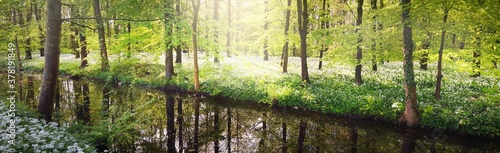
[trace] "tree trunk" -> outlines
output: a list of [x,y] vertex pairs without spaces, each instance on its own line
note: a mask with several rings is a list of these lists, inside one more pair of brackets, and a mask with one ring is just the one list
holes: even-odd
[[357,9],[357,14],[356,25],[357,27],[355,32],[358,34],[357,48],[357,52],[356,57],[357,63],[355,69],[355,80],[357,85],[359,85],[363,84],[361,72],[362,68],[361,62],[362,58],[362,50],[361,45],[362,41],[362,37],[359,31],[361,28],[363,11],[362,7],[363,3],[363,0],[358,0]]
[[231,10],[231,0],[228,0],[228,24],[227,37],[226,35],[227,39],[226,46],[227,52],[227,56],[230,57],[231,57],[231,22],[232,20],[231,13],[232,15]]
[[198,14],[199,10],[200,0],[197,0],[197,3],[195,3],[195,0],[192,0],[192,5],[194,10],[194,14],[192,27],[193,33],[192,32],[193,48],[194,52],[193,56],[194,68],[194,90],[197,91],[200,89],[199,78],[198,60],[197,55],[198,50],[197,41],[197,30]]
[[287,142],[286,143],[287,139],[286,141],[287,135],[287,125],[285,121],[282,121],[282,153],[287,153],[287,146],[286,144]]
[[[476,49],[474,49],[473,54],[473,60],[474,64],[472,70],[472,77],[479,77],[481,75],[479,70],[481,62],[480,61],[480,57],[481,53],[479,49],[481,46],[481,40],[479,36],[477,36],[475,37],[476,45]],[[481,32],[481,30],[477,30],[480,32]]]
[[173,54],[172,37],[172,30],[173,32],[172,24],[169,23],[169,19],[170,20],[174,19],[171,17],[172,15],[168,13],[170,11],[170,7],[168,6],[169,0],[165,0],[164,8],[165,13],[164,15],[165,19],[164,20],[164,40],[166,49],[165,56],[165,62],[166,70],[165,77],[170,78],[174,75],[173,58]]
[[[26,42],[25,59],[27,60],[32,59],[32,55],[31,42],[31,38],[28,34],[28,37],[26,39],[25,44]],[[26,30],[29,30],[29,25],[31,21],[32,17],[32,6],[30,3],[30,7],[26,17]]]
[[183,106],[182,104],[183,100],[181,99],[177,99],[178,106],[177,107],[178,116],[177,117],[178,131],[178,135],[179,151],[177,152],[182,153],[184,150],[183,133],[183,126],[184,122],[183,115]]
[[268,53],[268,41],[267,32],[269,23],[268,22],[268,14],[267,16],[268,12],[268,0],[265,0],[265,14],[264,29],[265,37],[263,47],[263,52],[264,56],[263,59],[264,61],[268,61],[269,60]]
[[[215,23],[218,23],[218,14],[219,4],[219,0],[214,0],[214,13],[213,17],[215,21]],[[217,44],[218,44],[218,32],[217,25],[215,25],[214,28],[214,43]],[[215,49],[214,59],[214,63],[219,63],[219,58],[218,60],[219,53],[219,49],[217,46]]]
[[[427,38],[425,38],[423,42],[421,47],[424,52],[420,58],[420,69],[425,70],[429,69],[428,68],[428,63],[427,65],[428,60],[428,56],[430,47],[430,43],[432,35],[430,31],[428,31],[427,34]],[[425,22],[427,22],[426,20]]]
[[47,28],[45,50],[47,50],[47,54],[45,57],[45,65],[42,80],[42,84],[39,101],[38,110],[43,116],[46,121],[49,122],[52,120],[52,116],[54,105],[59,68],[60,40],[62,19],[61,21],[61,0],[48,0],[47,5]]
[[403,43],[404,65],[404,79],[405,97],[405,101],[406,105],[404,114],[398,119],[398,124],[405,125],[410,127],[414,127],[418,125],[419,119],[416,90],[416,86],[414,73],[413,66],[413,56],[414,44],[412,38],[412,29],[409,21],[410,15],[410,0],[402,0],[401,4],[402,8],[403,38]]
[[[195,117],[194,122],[194,145],[193,143],[194,148],[194,152],[198,153],[199,151],[198,141],[199,133],[199,121],[200,111],[199,113],[200,105],[200,99],[197,97],[195,97],[194,100],[194,113]],[[195,12],[197,12],[196,8],[194,9],[196,10]],[[198,1],[198,6],[199,4],[199,0]],[[195,0],[191,0],[193,1]],[[198,13],[194,13],[196,14]],[[196,16],[198,15],[194,15]]]
[[290,25],[290,14],[291,0],[287,0],[286,20],[285,25],[284,36],[285,34],[285,44],[283,48],[283,63],[282,68],[283,73],[287,73],[288,61],[289,44],[288,33]]
[[173,97],[171,96],[173,95],[167,95],[166,100],[166,108],[167,126],[167,149],[169,153],[174,153],[176,152],[175,143],[175,134],[174,109],[175,102]]
[[[326,12],[326,0],[323,0],[323,4],[322,8],[323,12],[322,15],[323,17],[323,21],[321,21],[322,25],[321,24],[321,28],[326,29],[330,28],[328,26],[328,22],[325,21],[325,20],[328,16],[328,14]],[[328,48],[327,47],[324,43],[320,51],[319,62],[318,69],[321,69],[322,68],[324,52],[326,52]]]
[[232,118],[231,114],[231,110],[228,106],[227,111],[227,119],[228,117],[227,122],[227,149],[228,151],[226,152],[231,152],[231,145],[232,139],[231,128]]
[[[445,39],[446,31],[445,27],[443,25],[442,32],[440,44],[440,48],[438,52],[438,60],[437,73],[437,77],[435,93],[435,99],[441,99],[441,94],[440,96],[441,90],[441,84],[443,76],[442,73],[442,56],[444,48],[445,43]],[[445,26],[447,21],[449,10],[446,6],[442,6],[444,7],[444,11],[443,24]]]
[[[15,54],[17,62],[17,70],[18,72],[22,70],[22,61],[21,61],[19,45],[18,40],[18,36],[19,35],[15,34],[14,45],[15,43]],[[17,9],[12,9],[12,13],[11,11],[13,25],[16,25],[17,23],[17,15],[18,17],[16,10]]]
[[80,69],[83,69],[87,67],[88,66],[87,55],[88,54],[87,47],[86,36],[83,29],[79,33],[80,45],[81,43],[80,48],[81,46],[80,51],[80,58],[81,60]]
[[[180,44],[178,45],[177,45],[175,49],[176,53],[176,58],[175,63],[182,63],[182,48]],[[182,17],[181,11],[180,9],[181,3],[180,5],[180,0],[176,0],[176,12],[179,17],[179,18]],[[177,27],[177,32],[180,32],[181,30],[179,25],[175,26]],[[178,19],[177,20],[179,23],[180,21],[180,19]]]
[[93,3],[94,15],[96,18],[97,28],[99,41],[101,58],[101,71],[107,71],[109,68],[109,64],[106,46],[105,35],[103,21],[101,15],[100,9],[100,5],[99,0],[93,0]]
[[[377,52],[376,45],[377,43],[375,37],[374,39],[373,37],[372,42],[373,43],[371,47],[372,53],[372,71],[377,71],[378,69],[376,53]],[[376,37],[377,35],[377,25],[378,27],[377,20],[377,15],[375,15],[371,18],[373,18],[373,22],[374,22],[373,26],[373,30],[375,34]],[[377,10],[377,0],[371,0],[371,6],[373,11]]]
[[44,45],[45,35],[43,33],[43,29],[41,25],[41,9],[38,8],[37,3],[34,3],[35,7],[34,5],[35,18],[38,23],[37,24],[40,34],[39,38],[40,40],[40,49],[39,47],[40,56],[43,57],[44,55]]
[[306,43],[307,35],[308,16],[307,9],[307,0],[297,0],[297,7],[299,28],[299,32],[301,43],[301,72],[302,82],[309,83],[308,69],[307,66],[307,55],[306,50],[307,52],[307,41]]
[[219,109],[217,108],[215,108],[214,113],[214,130],[216,134],[216,136],[214,142],[214,151],[215,153],[219,153],[220,152],[219,139],[218,140],[219,136],[218,134],[219,130]]

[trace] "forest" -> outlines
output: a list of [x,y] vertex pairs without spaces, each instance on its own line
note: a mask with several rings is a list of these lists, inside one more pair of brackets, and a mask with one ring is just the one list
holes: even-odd
[[0,149],[12,152],[268,152],[454,152],[460,151],[483,152],[500,152],[500,124],[500,0],[251,0],[127,0],[10,0],[0,2],[0,33],[1,97]]

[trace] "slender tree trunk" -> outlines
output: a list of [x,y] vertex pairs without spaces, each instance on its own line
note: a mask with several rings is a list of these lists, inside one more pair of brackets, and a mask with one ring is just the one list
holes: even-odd
[[[377,59],[377,52],[376,45],[377,43],[376,38],[372,38],[372,43],[373,43],[371,47],[372,53],[372,71],[376,71],[378,70]],[[376,37],[377,35],[377,28],[378,24],[377,15],[374,15],[372,18],[374,23],[373,26],[373,30],[375,34]],[[371,6],[373,11],[376,11],[377,9],[377,0],[371,0]]]
[[[322,23],[321,28],[326,29],[330,28],[328,26],[328,22],[327,22],[324,20],[328,17],[328,13],[326,13],[326,0],[323,0],[323,4],[322,8],[323,12],[322,13],[323,21],[321,21]],[[321,69],[323,64],[323,60],[324,52],[325,52],[329,49],[328,48],[325,44],[323,44],[321,49],[320,51],[319,62],[318,69]]]
[[107,71],[109,68],[109,64],[106,46],[105,35],[103,21],[101,16],[100,5],[99,0],[93,0],[93,3],[94,15],[96,18],[98,35],[99,39],[100,50],[101,58],[101,71]]
[[231,129],[231,125],[232,121],[231,120],[232,118],[231,113],[231,109],[229,108],[227,108],[227,119],[228,117],[227,122],[227,148],[228,152],[231,152],[231,146],[232,138]]
[[[217,25],[218,21],[218,14],[219,4],[219,0],[214,0],[214,13],[213,17],[215,21],[216,25],[214,27],[214,43],[217,44],[218,44],[218,38],[219,40],[218,33]],[[219,63],[219,58],[218,60],[219,52],[219,48],[217,47],[215,48],[214,61],[215,63]]]
[[263,47],[264,61],[268,61],[269,60],[268,53],[268,41],[267,32],[269,23],[268,22],[268,16],[267,18],[268,10],[268,2],[269,1],[265,0],[265,15],[266,15],[264,23],[264,29],[265,37]]
[[411,8],[410,4],[411,0],[402,0],[401,4],[402,8],[403,38],[404,70],[404,77],[405,99],[406,103],[405,110],[404,114],[398,119],[398,123],[404,125],[411,127],[414,127],[418,125],[419,119],[417,100],[416,89],[415,77],[413,67],[413,56],[414,44],[412,38],[412,29],[408,21],[410,17],[410,8]]
[[43,29],[41,23],[41,9],[39,9],[37,3],[34,3],[35,7],[34,5],[35,18],[38,23],[37,24],[40,34],[39,38],[40,40],[40,49],[39,47],[40,56],[43,57],[44,55],[44,47],[45,35],[43,33]]
[[231,57],[231,20],[232,22],[231,13],[232,15],[231,10],[231,0],[228,0],[228,24],[227,37],[226,35],[227,39],[226,43],[227,55],[229,57]]
[[83,69],[87,67],[88,66],[87,55],[88,54],[87,47],[86,36],[83,29],[79,33],[80,45],[81,43],[80,48],[81,46],[80,51],[80,58],[81,60],[80,69]]
[[219,143],[219,134],[218,136],[219,128],[219,110],[217,107],[214,111],[214,130],[216,134],[216,136],[214,142],[214,151],[215,153],[219,153],[220,151],[219,146],[220,148]]
[[286,140],[287,136],[287,125],[285,121],[282,121],[282,153],[287,153],[287,147],[286,143],[287,144]]
[[362,37],[359,31],[361,28],[363,11],[362,7],[363,3],[363,0],[358,0],[357,9],[357,16],[356,23],[357,29],[356,27],[356,32],[358,35],[356,60],[357,60],[357,63],[355,69],[355,78],[356,84],[360,85],[363,84],[361,71],[362,69],[361,61],[362,59],[362,50],[361,45],[362,41]]
[[[19,45],[18,40],[18,36],[19,35],[15,34],[14,45],[15,43],[15,49],[16,47],[15,51],[17,63],[17,70],[18,72],[22,70],[22,61],[21,61]],[[17,23],[17,17],[18,15],[16,9],[12,9],[12,11],[11,16],[12,14],[12,19],[13,25],[16,25]]]
[[297,0],[297,7],[299,28],[299,32],[301,43],[301,70],[302,82],[304,82],[308,83],[309,81],[308,71],[307,64],[307,52],[306,54],[307,48],[307,41],[306,43],[307,37],[308,15],[307,10],[307,0]]
[[[129,40],[129,42],[127,44],[127,51],[126,58],[131,58],[132,54],[131,47],[131,40]],[[129,21],[127,24],[127,32],[130,36],[131,32],[131,24]]]
[[45,57],[45,65],[42,80],[42,85],[40,93],[40,97],[39,101],[38,110],[44,117],[44,119],[48,122],[52,121],[52,116],[54,105],[58,75],[59,67],[60,42],[61,28],[62,21],[61,18],[61,0],[47,0],[47,35],[46,39],[45,50],[47,50],[47,54]]
[[195,0],[192,0],[192,5],[194,10],[194,14],[192,27],[193,31],[192,35],[193,43],[193,48],[194,52],[193,56],[194,68],[194,90],[197,91],[200,89],[199,78],[198,60],[197,55],[198,50],[197,41],[197,30],[198,14],[199,10],[200,0],[197,0],[197,3],[195,3]]
[[[182,63],[182,48],[180,44],[178,45],[177,45],[175,49],[176,53],[176,58],[175,63]],[[181,19],[180,18],[181,17],[182,17],[181,11],[180,8],[181,5],[180,0],[176,0],[176,9],[175,7],[178,18],[179,17],[179,19],[177,19],[177,21],[179,24]],[[181,32],[180,26],[179,25],[175,26],[177,27],[177,32]]]
[[[25,44],[26,42],[25,59],[27,60],[32,59],[32,53],[31,42],[31,38],[28,34],[28,37],[26,39]],[[32,17],[32,13],[33,11],[31,3],[30,6],[28,7],[30,7],[26,17],[26,30],[29,30],[29,25],[31,21]]]
[[174,108],[175,102],[173,97],[171,96],[173,95],[167,95],[166,100],[166,108],[167,126],[167,149],[169,153],[174,153],[176,152],[175,143],[175,127],[174,116],[175,116],[174,112]]
[[[443,25],[442,32],[440,46],[440,48],[438,52],[438,60],[437,73],[437,77],[435,93],[435,99],[441,99],[441,94],[440,96],[441,90],[441,84],[443,76],[442,73],[442,56],[444,48],[445,43],[445,39],[446,31],[445,27]],[[444,11],[443,24],[445,25],[447,21],[449,10],[445,5],[444,7]]]
[[164,23],[164,40],[166,49],[165,56],[165,62],[166,70],[165,77],[170,78],[174,75],[173,57],[173,53],[172,38],[172,30],[173,32],[172,24],[169,23],[169,19],[170,20],[174,19],[171,17],[172,15],[168,13],[170,11],[170,7],[168,6],[169,2],[169,0],[165,0],[164,8],[165,10],[164,18],[165,16]]
[[480,66],[481,62],[480,59],[481,53],[479,49],[481,46],[481,40],[479,36],[477,36],[475,37],[476,45],[476,49],[474,49],[473,54],[473,60],[474,64],[472,70],[472,77],[477,77],[481,76],[480,71]]
[[[428,56],[430,47],[430,43],[432,35],[430,31],[428,31],[427,34],[427,39],[426,37],[422,43],[422,47],[421,47],[424,51],[424,52],[420,58],[420,69],[425,70],[429,69],[428,68]],[[427,22],[426,20],[425,22]]]
[[284,36],[285,34],[285,43],[283,49],[283,60],[282,71],[283,73],[287,73],[288,61],[289,44],[288,33],[290,25],[290,9],[292,0],[287,0],[286,20],[285,25]]

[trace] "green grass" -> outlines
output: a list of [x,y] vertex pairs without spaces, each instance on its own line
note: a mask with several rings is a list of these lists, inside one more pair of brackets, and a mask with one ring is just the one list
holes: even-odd
[[[271,57],[270,61],[262,61],[261,57],[251,56],[237,56],[225,59],[219,64],[215,64],[207,57],[201,55],[200,64],[200,71],[201,91],[206,92],[213,96],[221,96],[241,100],[255,101],[268,104],[278,101],[280,106],[287,106],[303,108],[326,113],[368,116],[394,120],[404,112],[403,66],[401,62],[391,62],[379,66],[379,71],[375,72],[365,67],[362,72],[364,84],[360,86],[353,83],[354,73],[354,66],[347,66],[337,63],[327,63],[323,70],[317,70],[317,59],[309,58],[309,68],[311,83],[303,87],[300,78],[300,59],[295,57],[290,59],[289,73],[283,74],[279,65],[279,57]],[[471,78],[468,74],[456,69],[452,62],[445,63],[442,93],[442,100],[435,100],[433,96],[435,88],[435,64],[430,64],[429,70],[423,71],[415,67],[416,80],[417,84],[418,103],[422,117],[421,122],[422,126],[456,130],[466,134],[491,137],[500,137],[500,78],[491,76],[485,76],[477,78]],[[79,62],[70,55],[62,55],[60,70],[62,74],[74,75],[109,81],[119,81],[125,84],[138,85],[153,87],[176,86],[184,90],[193,90],[193,69],[192,62],[184,56],[183,63],[175,65],[175,76],[170,79],[164,79],[164,68],[162,56],[157,59],[147,55],[141,55],[131,59],[117,58],[112,58],[110,72],[101,72],[95,55],[90,57],[91,66],[83,70],[78,69]],[[36,57],[32,60],[24,61],[25,69],[41,72],[43,65],[42,58]]]

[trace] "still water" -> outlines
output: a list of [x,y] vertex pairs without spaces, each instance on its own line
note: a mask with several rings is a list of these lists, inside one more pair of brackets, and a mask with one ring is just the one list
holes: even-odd
[[[72,123],[89,125],[94,127],[91,131],[94,135],[103,137],[95,140],[100,151],[107,150],[115,152],[262,152],[270,153],[275,152],[391,152],[500,152],[500,144],[492,140],[469,138],[448,133],[438,130],[411,130],[380,122],[335,117],[318,113],[285,108],[272,108],[268,106],[255,103],[216,98],[197,98],[181,93],[169,93],[151,89],[126,85],[119,86],[115,84],[85,80],[74,80],[67,78],[60,78],[58,84],[58,92],[55,106],[54,121],[61,123]],[[30,106],[36,108],[41,84],[40,75],[24,75],[23,83],[18,85],[22,90],[21,101]],[[0,87],[1,91],[6,91],[6,75],[2,74]]]

